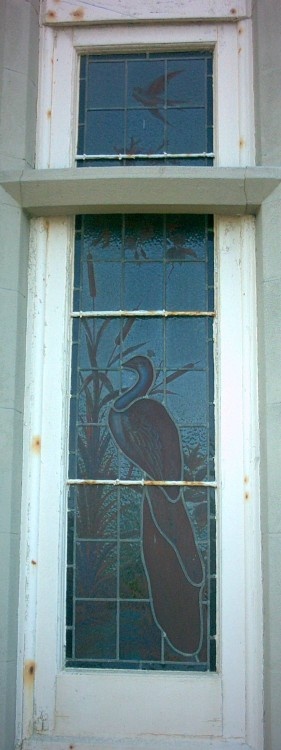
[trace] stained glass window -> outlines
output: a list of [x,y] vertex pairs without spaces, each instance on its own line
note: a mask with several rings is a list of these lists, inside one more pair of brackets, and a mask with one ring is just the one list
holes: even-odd
[[77,217],[74,272],[71,400],[70,413],[68,523],[66,666],[110,668],[208,671],[216,668],[215,641],[216,609],[213,339],[214,301],[214,260],[212,220],[206,215],[105,215]]
[[80,67],[80,85],[77,166],[108,166],[155,164],[211,165],[213,154],[212,54],[206,51],[188,52],[99,55],[82,55]]

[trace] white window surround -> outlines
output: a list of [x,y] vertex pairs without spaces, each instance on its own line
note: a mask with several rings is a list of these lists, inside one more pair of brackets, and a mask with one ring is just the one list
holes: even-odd
[[[262,637],[259,511],[257,390],[256,369],[255,268],[254,222],[252,218],[216,218],[218,324],[217,329],[217,409],[219,500],[218,554],[220,578],[218,617],[219,643],[218,674],[172,674],[63,670],[66,440],[67,408],[65,401],[69,372],[69,334],[70,286],[74,220],[65,218],[35,219],[32,224],[28,325],[26,415],[23,502],[22,565],[19,652],[18,739],[24,737],[23,750],[77,748],[166,749],[262,749]],[[94,49],[172,46],[214,46],[215,59],[215,133],[216,167],[243,167],[254,164],[251,49],[251,25],[247,19],[235,24],[179,24],[106,26],[42,29],[38,129],[37,170],[69,170],[75,161],[78,53]],[[135,183],[142,168],[132,168],[122,176],[107,168],[107,179],[123,188],[126,179]],[[145,186],[136,195],[138,210],[145,210]],[[124,195],[117,208],[123,211],[127,202]],[[142,181],[150,184],[150,167]],[[173,169],[175,182],[181,176],[177,167]],[[157,173],[164,179],[166,173],[160,166]],[[77,199],[76,212],[83,210]],[[243,46],[239,41],[243,24]],[[22,698],[22,670],[24,674],[24,689]],[[109,203],[105,210],[117,210]]]
[[59,0],[43,0],[42,7],[42,23],[54,26],[59,25],[74,25],[108,23],[136,23],[142,21],[146,22],[167,20],[172,22],[176,20],[183,21],[187,19],[192,22],[199,21],[236,21],[251,16],[251,0],[238,0],[234,4],[232,0],[193,0],[174,0],[173,5],[167,0],[142,0],[141,4],[138,0],[108,0],[98,3],[93,0]]
[[215,87],[214,108],[215,133],[214,148],[216,154],[215,166],[242,167],[254,164],[254,131],[251,32],[251,22],[246,19],[237,23],[211,24],[165,23],[148,25],[142,24],[98,26],[92,27],[57,28],[43,27],[41,36],[40,67],[39,116],[37,136],[37,169],[75,167],[79,53],[95,51],[120,50],[128,51],[136,49],[171,49],[214,48],[214,82]]

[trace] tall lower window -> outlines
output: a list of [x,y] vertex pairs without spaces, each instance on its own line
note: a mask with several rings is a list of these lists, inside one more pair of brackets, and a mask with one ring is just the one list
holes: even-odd
[[208,216],[162,215],[77,216],[74,272],[71,400],[70,408],[66,666],[183,670],[216,670],[215,636],[216,613],[213,343],[214,293],[213,269],[214,263],[212,219]]

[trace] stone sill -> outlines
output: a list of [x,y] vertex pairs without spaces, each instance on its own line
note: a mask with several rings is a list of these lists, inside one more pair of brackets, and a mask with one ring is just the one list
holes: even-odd
[[281,167],[248,167],[244,168],[220,167],[184,167],[162,166],[136,167],[99,167],[32,170],[27,168],[20,172],[15,170],[0,173],[0,185],[30,216],[52,216],[73,215],[79,213],[120,213],[124,212],[163,213],[213,213],[223,215],[256,215],[262,203],[281,183]]

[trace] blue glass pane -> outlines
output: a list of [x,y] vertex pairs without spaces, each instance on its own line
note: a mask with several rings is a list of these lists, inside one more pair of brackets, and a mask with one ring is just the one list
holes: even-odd
[[[106,370],[109,366],[117,346],[115,342],[119,340],[121,333],[121,324],[120,319],[92,319],[90,318],[79,321],[79,338],[80,340],[78,365],[80,369],[98,368]],[[104,384],[106,385],[105,379]]]
[[148,660],[160,660],[161,654],[161,637],[152,616],[150,607],[148,603],[136,602],[120,603],[120,655],[121,659]]
[[79,249],[75,252],[74,265],[74,289],[79,289],[81,284],[81,254],[82,256],[81,249],[81,234],[80,232],[76,232],[75,241],[75,247]]
[[79,124],[81,125],[85,123],[85,109],[86,89],[86,84],[85,80],[81,80],[80,84],[79,103]]
[[163,221],[163,217],[153,215],[149,216],[145,215],[133,215],[128,217],[127,215],[125,225],[124,250],[125,258],[129,260],[144,260],[161,259],[163,256],[163,234],[164,230]]
[[124,115],[122,111],[89,111],[87,121],[87,125],[85,141],[85,152],[89,154],[117,154],[124,151]]
[[119,471],[118,460],[118,451],[115,444],[111,438],[111,435],[107,428],[96,425],[89,424],[84,427],[78,427],[77,478],[86,479],[115,479],[118,475]]
[[[141,111],[129,111],[127,119],[127,130],[126,153],[133,153],[150,154],[161,153],[165,150],[165,145],[164,124],[166,120],[166,113],[162,108],[156,109]],[[135,164],[139,167],[139,159]]]
[[100,369],[86,370],[79,370],[79,379],[78,396],[76,400],[77,406],[77,425],[84,423],[90,424],[106,422],[106,410],[103,406],[103,401],[115,393],[119,393],[120,383],[120,373],[112,369],[104,370]]
[[90,252],[95,260],[115,260],[120,259],[122,250],[122,216],[114,215],[110,217],[106,216],[86,216],[84,223],[82,257],[85,261]]
[[76,545],[76,597],[81,598],[116,598],[117,588],[117,546],[116,542],[111,542],[79,541]]
[[201,310],[203,311],[208,309],[208,299],[206,285],[206,265],[203,263],[198,263],[179,261],[173,261],[175,262],[166,264],[166,308],[169,310]]
[[128,61],[128,108],[133,107],[155,109],[159,107],[163,107],[165,96],[165,72],[164,61],[148,60],[143,61],[133,62]]
[[[94,159],[88,159],[85,161],[81,161],[77,159],[77,168],[92,167],[98,167],[102,166],[103,168],[112,167],[120,167],[124,166],[124,162],[122,161],[116,160],[118,161],[112,161],[111,159],[107,160],[103,160],[101,161],[98,159],[92,158]],[[120,149],[115,152],[116,153],[120,153]]]
[[86,73],[86,69],[88,58],[89,57],[85,55],[81,55],[80,58],[80,79],[82,79],[85,77]]
[[104,263],[99,261],[95,263],[84,264],[83,271],[84,282],[80,297],[80,304],[79,309],[88,310],[121,310],[121,287],[122,267],[118,262]]
[[122,302],[122,309],[141,309],[145,310],[162,309],[164,305],[162,264],[158,263],[147,263],[126,263],[124,270],[124,290]]
[[213,80],[211,75],[207,79],[207,125],[211,128],[213,125]]
[[87,104],[88,108],[101,108],[106,109],[115,108],[122,109],[124,106],[125,80],[125,63],[115,60],[113,64],[109,62],[103,62],[101,60],[89,64],[87,84]]
[[[209,153],[213,152],[213,127],[208,127],[207,130],[207,152]],[[207,164],[206,164],[207,166],[209,165]]]
[[131,326],[128,334],[123,344],[122,353],[122,358],[124,362],[135,353],[137,353],[148,356],[151,360],[156,368],[163,362],[164,350],[164,324],[162,319],[153,318],[153,320],[145,318],[138,318],[134,319],[128,319],[128,327],[130,322]]
[[167,217],[167,242],[166,259],[170,261],[179,260],[191,261],[194,260],[204,260],[206,257],[206,218],[204,215],[200,216],[186,215],[172,215]]
[[[208,463],[209,447],[209,438],[208,427],[200,427],[196,426],[192,427],[190,425],[186,428],[180,428],[181,441],[183,450],[184,470],[184,478],[188,481],[212,481],[213,477],[210,475]],[[200,496],[201,488],[198,493],[198,488],[194,488],[193,501],[196,496],[196,491]],[[187,492],[185,489],[185,496]]]
[[[207,382],[207,376],[205,372],[199,371],[188,371],[186,375],[173,381],[173,385],[171,386],[172,394],[167,396],[167,405],[175,420],[178,425],[184,424],[189,425],[207,425],[208,411],[208,405],[206,404]],[[167,376],[172,375],[171,371],[167,371]]]
[[191,319],[185,320],[180,318],[178,319],[168,319],[166,322],[166,365],[170,370],[174,367],[181,368],[185,366],[194,367],[195,365],[205,370],[207,361],[206,342],[207,325],[205,319]]
[[140,539],[141,533],[141,505],[143,493],[142,488],[128,487],[122,487],[120,501],[120,539]]
[[169,109],[167,113],[168,128],[167,141],[167,150],[171,153],[192,153],[205,152],[207,149],[206,131],[204,110],[200,109]]
[[205,59],[191,59],[172,60],[168,60],[167,66],[168,94],[167,102],[168,106],[190,106],[195,107],[204,106],[205,102]]

